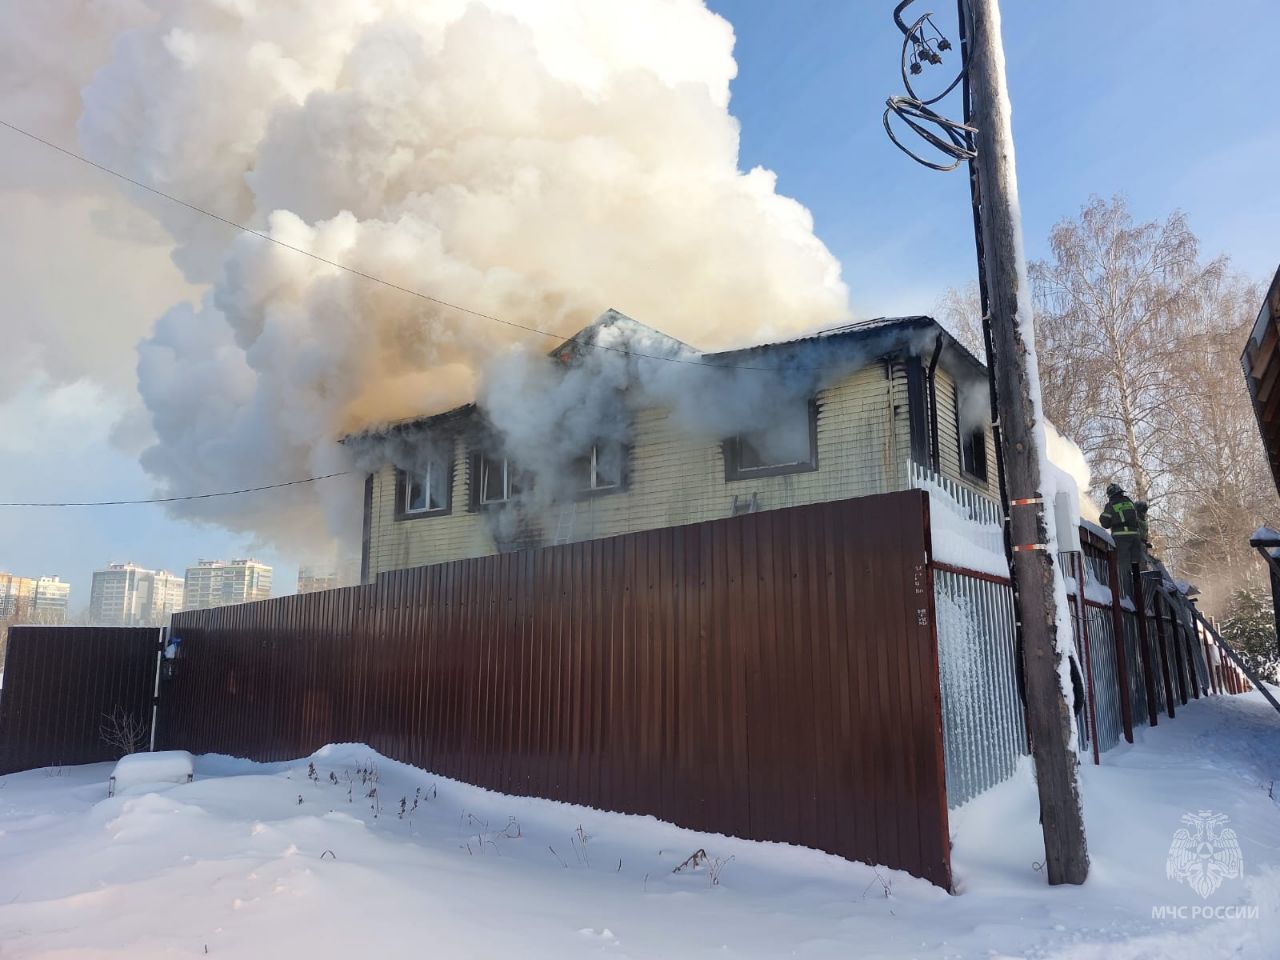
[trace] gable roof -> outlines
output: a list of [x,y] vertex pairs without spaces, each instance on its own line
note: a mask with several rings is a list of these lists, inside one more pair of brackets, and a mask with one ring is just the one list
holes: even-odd
[[[610,350],[619,354],[730,368],[764,369],[827,368],[845,360],[852,354],[862,354],[868,362],[891,356],[914,344],[937,338],[975,375],[985,375],[985,365],[932,317],[921,315],[875,318],[827,328],[795,338],[715,352],[704,352],[611,308],[586,327],[548,352],[548,356],[562,363],[571,363],[592,349]],[[480,412],[475,401],[438,413],[406,418],[358,431],[341,438],[342,442],[359,437],[379,437],[421,428],[459,427]],[[606,343],[609,332],[620,332],[625,348]],[[644,349],[630,347],[639,339]]]

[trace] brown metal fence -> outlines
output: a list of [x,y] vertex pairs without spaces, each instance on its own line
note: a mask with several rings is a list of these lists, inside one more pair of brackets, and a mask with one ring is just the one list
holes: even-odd
[[757,839],[793,842],[910,871],[949,888],[950,870],[932,587],[929,581],[926,495],[914,491],[810,506],[390,573],[373,585],[174,616],[172,629],[184,650],[161,696],[161,745],[268,760],[304,755],[330,741],[359,741],[393,758],[494,790],[652,815],[686,826]]
[[104,742],[102,731],[108,715],[117,712],[143,727],[142,744],[149,743],[160,631],[156,628],[17,626],[10,628],[3,688],[0,692],[0,774],[53,765],[92,763],[115,759],[123,752]]

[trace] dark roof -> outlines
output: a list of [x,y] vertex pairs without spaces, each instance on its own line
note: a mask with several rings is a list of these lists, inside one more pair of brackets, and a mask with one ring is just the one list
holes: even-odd
[[[701,353],[689,345],[610,308],[590,325],[549,352],[549,356],[568,362],[595,346],[603,330],[624,325],[653,338],[663,352],[679,362],[699,362],[712,366],[760,368],[761,361],[768,357],[779,370],[802,366],[816,368],[834,365],[851,351],[865,352],[868,361],[889,356],[901,350],[905,340],[914,334],[941,336],[949,352],[957,353],[974,374],[985,373],[985,365],[934,319],[925,315],[874,318],[819,330],[796,338],[707,353]],[[369,428],[347,436],[343,440],[364,436],[384,436],[410,429],[462,424],[478,411],[473,402],[436,414],[412,417]]]
[[1241,365],[1275,483],[1280,491],[1280,270],[1278,270],[1268,290],[1242,354]]
[[882,345],[886,354],[901,346],[902,338],[914,332],[925,334],[935,331],[943,336],[948,347],[958,351],[966,362],[984,371],[986,366],[966,347],[933,318],[925,314],[894,317],[881,317],[854,322],[820,330],[788,340],[772,342],[703,355],[709,360],[733,359],[766,354],[812,345],[824,346],[828,344],[851,343]]

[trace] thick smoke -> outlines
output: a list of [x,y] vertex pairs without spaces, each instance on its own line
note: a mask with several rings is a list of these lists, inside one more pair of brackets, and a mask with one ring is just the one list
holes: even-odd
[[[570,335],[611,305],[698,348],[728,347],[838,322],[849,312],[837,262],[813,233],[810,213],[776,191],[773,173],[738,170],[738,127],[728,108],[733,38],[730,26],[695,0],[564,0],[534,4],[513,0],[197,2],[178,2],[117,38],[84,93],[79,139],[94,159],[333,261],[512,322]],[[178,266],[209,293],[166,311],[139,349],[139,388],[157,438],[142,460],[166,490],[180,493],[285,480],[342,468],[350,458],[335,442],[343,433],[469,401],[481,387],[496,409],[503,394],[516,403],[535,368],[511,360],[513,341],[525,355],[542,354],[555,343],[380,286],[147,197],[129,195],[167,227]],[[307,498],[292,494],[231,502],[201,501],[182,507],[187,514],[300,548],[323,531]],[[568,454],[538,440],[537,423],[561,423],[577,409],[565,387],[540,391],[548,399],[512,437],[556,459]],[[358,524],[357,495],[350,485],[330,488],[335,515]],[[585,382],[593,368],[584,367],[579,387],[613,397],[616,381]]]
[[1091,498],[1091,471],[1084,453],[1077,444],[1062,435],[1051,422],[1045,421],[1045,428],[1048,460],[1069,475],[1074,482],[1079,498],[1079,512],[1081,517],[1092,522],[1097,523],[1101,510]]

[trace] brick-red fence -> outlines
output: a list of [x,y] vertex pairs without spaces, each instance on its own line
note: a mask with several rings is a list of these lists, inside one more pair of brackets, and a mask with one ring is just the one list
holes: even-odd
[[184,651],[161,695],[160,746],[270,760],[304,755],[330,741],[362,741],[388,756],[483,787],[662,818],[682,825],[750,838],[793,842],[912,872],[950,888],[949,850],[932,592],[927,565],[928,501],[920,491],[745,515],[711,522],[394,572],[370,585],[174,616],[172,629]]
[[149,742],[160,630],[156,628],[14,626],[10,628],[3,687],[0,691],[0,774],[45,766],[90,763],[116,759],[123,752],[104,741],[103,727],[108,715],[117,712],[141,726],[143,749]]

